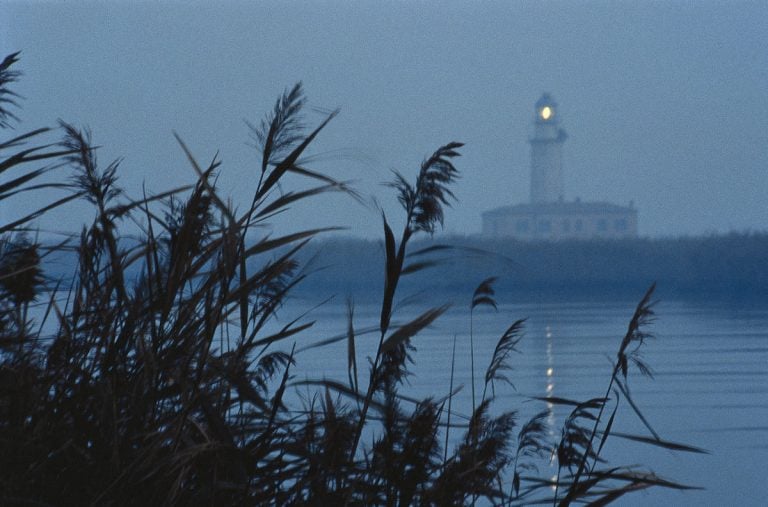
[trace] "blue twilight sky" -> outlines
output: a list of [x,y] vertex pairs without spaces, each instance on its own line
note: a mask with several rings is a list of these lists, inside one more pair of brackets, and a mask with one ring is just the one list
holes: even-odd
[[[219,152],[224,164],[219,180],[222,191],[244,206],[256,174],[257,159],[243,119],[258,122],[284,88],[303,80],[311,107],[342,110],[314,146],[315,166],[340,179],[351,179],[363,194],[375,197],[394,222],[398,221],[394,195],[380,184],[390,179],[392,168],[414,176],[422,159],[441,144],[455,140],[467,143],[457,164],[463,177],[454,189],[459,201],[446,215],[446,232],[463,234],[479,232],[481,211],[528,200],[530,134],[534,103],[545,90],[555,97],[569,138],[564,147],[565,197],[627,204],[632,199],[639,210],[640,234],[650,236],[768,229],[768,2],[724,1],[605,2],[350,1],[206,3],[188,2],[1,2],[0,7],[0,45],[3,55],[21,49],[23,77],[15,88],[24,98],[17,132],[55,123],[60,118],[92,129],[102,165],[121,156],[121,185],[136,196],[143,185],[157,191],[193,180],[193,174],[171,134],[176,130],[202,162]],[[380,237],[380,218],[374,205],[366,209],[348,198],[332,197],[296,209],[280,223],[291,227],[342,224],[358,235]],[[65,214],[39,222],[41,229],[74,231],[93,214],[86,206],[71,206]],[[40,194],[3,211],[6,217],[47,198]],[[318,122],[322,115],[309,109],[307,124]]]

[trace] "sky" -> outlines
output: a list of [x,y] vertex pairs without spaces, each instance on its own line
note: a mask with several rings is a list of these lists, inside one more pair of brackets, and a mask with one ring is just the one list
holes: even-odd
[[[0,7],[0,45],[3,55],[20,50],[23,76],[13,89],[24,97],[16,131],[55,125],[58,119],[91,128],[102,166],[120,157],[120,185],[131,195],[140,196],[143,186],[156,192],[194,181],[194,174],[172,134],[176,131],[203,163],[218,155],[223,164],[217,181],[222,193],[244,208],[257,179],[258,158],[244,120],[258,123],[284,89],[301,80],[308,99],[306,125],[322,122],[322,112],[339,108],[340,113],[319,136],[310,153],[313,168],[352,183],[371,203],[366,207],[345,196],[322,197],[275,220],[277,228],[342,225],[353,235],[381,237],[380,206],[395,225],[402,219],[392,190],[385,186],[395,169],[414,179],[422,159],[450,140],[466,143],[456,164],[462,176],[453,189],[458,200],[446,214],[445,233],[468,235],[480,232],[482,211],[529,200],[529,144],[536,100],[546,91],[558,101],[560,119],[569,136],[564,146],[565,199],[609,201],[623,206],[634,200],[642,237],[768,230],[768,2],[760,1],[570,2],[348,1],[208,3],[180,2],[1,2]],[[45,232],[76,231],[94,215],[86,205],[75,205],[37,224]],[[8,217],[47,198],[36,194],[2,211]]]

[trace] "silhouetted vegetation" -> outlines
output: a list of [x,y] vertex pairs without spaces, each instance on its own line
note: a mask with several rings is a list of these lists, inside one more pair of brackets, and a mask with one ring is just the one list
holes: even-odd
[[[0,265],[0,503],[24,505],[343,505],[459,505],[483,499],[495,504],[594,502],[596,506],[650,486],[686,488],[634,466],[610,466],[600,458],[606,439],[623,436],[668,449],[694,451],[699,449],[664,441],[649,427],[650,436],[618,434],[613,427],[615,413],[629,399],[628,379],[632,366],[647,374],[636,353],[645,340],[652,313],[652,287],[640,302],[619,348],[604,396],[585,401],[548,398],[544,401],[574,407],[557,442],[547,442],[541,413],[519,427],[515,407],[494,407],[494,394],[508,379],[511,354],[522,335],[522,321],[514,322],[501,336],[487,370],[477,380],[483,384],[482,396],[464,424],[450,423],[452,391],[441,397],[412,400],[401,392],[411,364],[414,337],[447,310],[447,304],[424,308],[416,317],[394,319],[401,281],[427,269],[440,269],[443,247],[413,248],[414,238],[429,236],[442,222],[461,144],[447,143],[423,162],[414,181],[399,173],[393,185],[404,210],[402,232],[397,236],[384,215],[384,283],[376,332],[379,340],[364,380],[360,380],[355,341],[360,338],[350,303],[348,322],[338,324],[348,347],[348,379],[293,379],[292,368],[303,359],[294,345],[314,323],[301,319],[274,327],[275,312],[305,277],[298,256],[322,229],[267,235],[261,225],[294,202],[332,191],[349,192],[346,185],[302,166],[301,155],[336,113],[308,132],[302,128],[303,93],[299,84],[281,95],[271,113],[252,129],[262,155],[251,206],[239,213],[218,193],[214,183],[219,161],[201,167],[180,139],[179,144],[198,177],[191,185],[134,199],[119,188],[117,161],[101,167],[88,132],[62,122],[58,144],[28,146],[43,129],[0,143],[0,172],[22,171],[2,186],[2,196],[36,189],[35,177],[64,164],[73,172],[65,184],[53,186],[69,193],[42,211],[78,197],[93,204],[94,218],[71,243],[78,260],[71,284],[47,278],[41,268],[42,246],[18,232],[40,213],[7,224]],[[470,311],[479,305],[495,306],[493,280],[485,278],[474,292]],[[297,191],[277,191],[286,173],[304,177],[311,186]],[[560,472],[556,480],[536,477],[535,463],[555,459]],[[7,95],[14,73],[9,73],[15,54],[0,65],[0,92]],[[141,225],[141,235],[129,243],[120,240],[128,218]],[[288,396],[296,388],[312,394],[304,398]],[[453,447],[446,434],[460,432]],[[0,119],[14,118],[3,108]]]

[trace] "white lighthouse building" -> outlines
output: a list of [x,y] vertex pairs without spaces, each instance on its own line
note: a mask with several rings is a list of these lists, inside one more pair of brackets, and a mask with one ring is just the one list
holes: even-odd
[[589,239],[594,237],[613,238],[637,237],[637,210],[632,206],[621,206],[602,201],[598,202],[566,201],[564,193],[562,158],[563,146],[567,136],[561,125],[557,104],[549,94],[544,93],[534,106],[533,136],[529,140],[531,148],[530,183],[530,202],[498,208],[483,213],[483,235],[490,237],[511,237],[529,240]]
[[543,203],[563,201],[562,147],[567,137],[565,131],[560,127],[559,116],[556,104],[549,94],[545,93],[537,102],[535,107],[534,134],[529,140],[531,147],[531,176],[530,203]]

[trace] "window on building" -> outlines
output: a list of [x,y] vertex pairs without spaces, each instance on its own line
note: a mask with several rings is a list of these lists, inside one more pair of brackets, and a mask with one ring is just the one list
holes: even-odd
[[551,222],[548,220],[540,220],[537,224],[537,232],[542,233],[549,233],[551,230]]
[[523,233],[528,232],[529,228],[529,224],[528,220],[518,220],[516,224],[516,232],[521,233]]
[[607,226],[607,220],[605,219],[599,219],[597,222],[597,230],[602,232],[607,231],[608,227]]
[[627,223],[626,219],[622,218],[620,219],[616,219],[614,223],[614,227],[616,231],[618,231],[623,232],[627,230]]
[[582,230],[583,224],[581,219],[577,219],[575,222],[575,229],[577,232],[581,232]]
[[569,219],[564,219],[562,222],[561,227],[563,232],[567,233],[570,232],[571,228],[571,223]]

